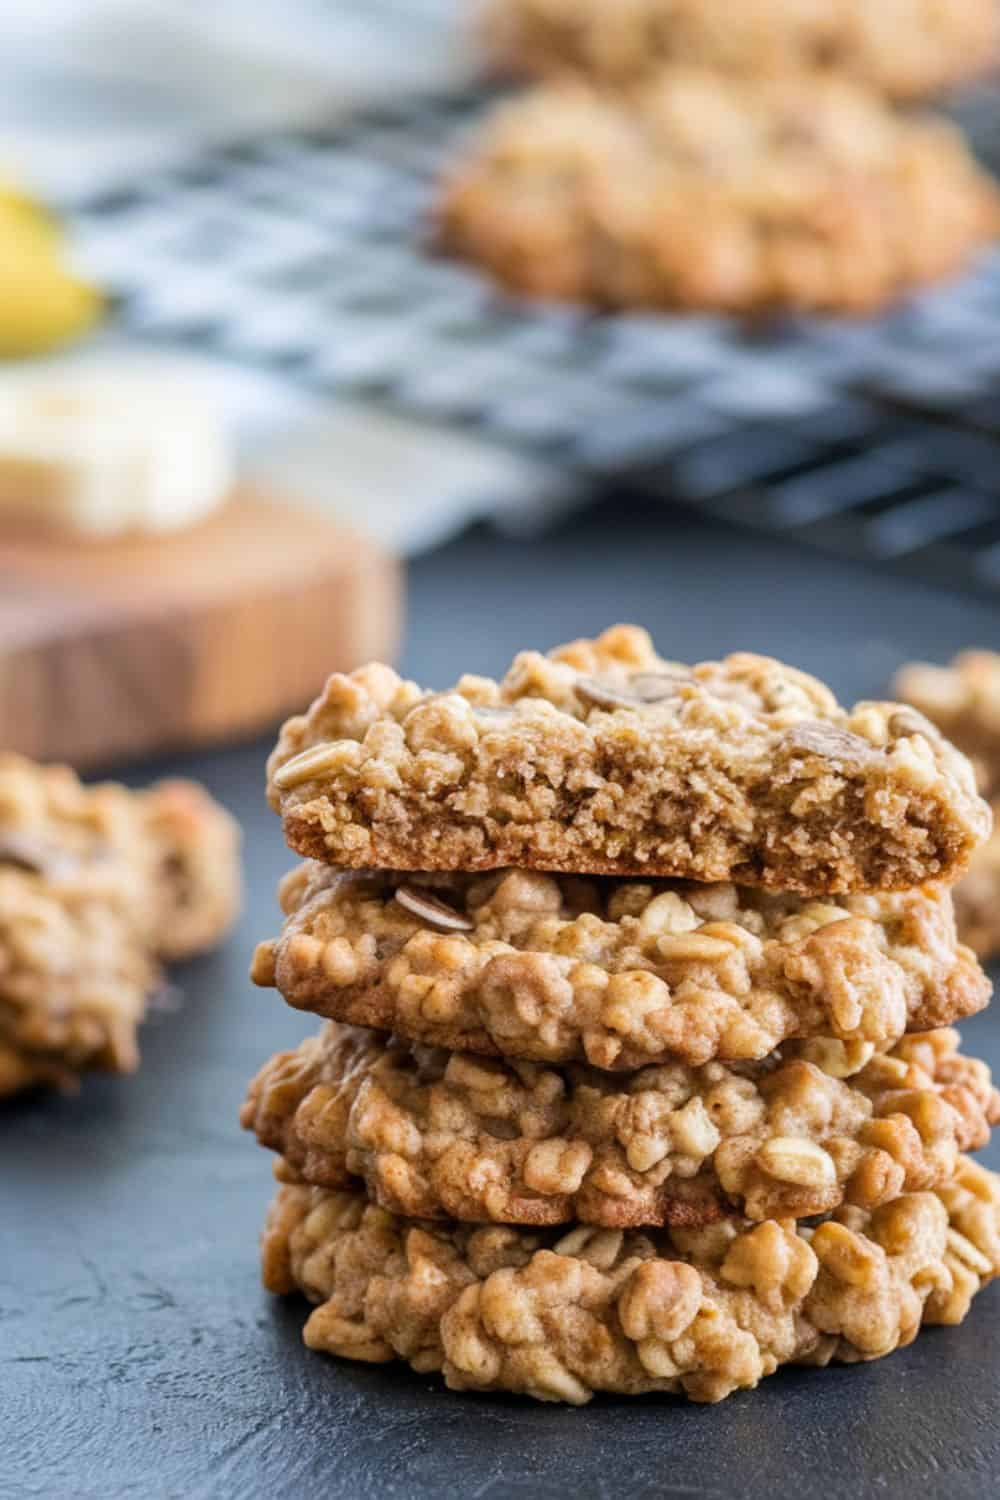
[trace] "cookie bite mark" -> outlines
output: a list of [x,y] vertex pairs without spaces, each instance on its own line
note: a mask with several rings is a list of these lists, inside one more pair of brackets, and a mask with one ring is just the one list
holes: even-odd
[[956,878],[990,828],[990,811],[977,795],[969,763],[922,717],[893,703],[861,703],[848,712],[813,678],[770,659],[743,653],[690,668],[659,659],[644,631],[620,626],[593,642],[579,642],[550,654],[521,653],[502,682],[465,677],[450,694],[427,694],[383,666],[332,678],[307,714],[288,721],[269,763],[269,796],[296,851],[343,867],[481,871],[509,866],[583,874],[669,876],[706,882],[729,881],[810,895],[902,889]]

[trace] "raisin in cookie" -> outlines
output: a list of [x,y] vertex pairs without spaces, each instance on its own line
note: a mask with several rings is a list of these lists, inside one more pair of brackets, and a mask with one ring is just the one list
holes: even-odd
[[830,76],[740,80],[679,68],[660,75],[624,99],[580,83],[548,84],[496,107],[466,154],[445,173],[436,210],[441,248],[481,267],[510,292],[608,309],[678,309],[757,315],[775,311],[871,313],[914,289],[957,273],[997,232],[1000,216],[994,180],[976,164],[957,129],[945,120],[901,116],[864,89]]

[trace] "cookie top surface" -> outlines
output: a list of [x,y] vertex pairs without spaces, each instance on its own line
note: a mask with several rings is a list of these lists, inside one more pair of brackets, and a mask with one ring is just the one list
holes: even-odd
[[617,84],[632,82],[667,63],[695,64],[738,77],[778,76],[804,70],[835,70],[900,100],[932,95],[987,68],[998,51],[998,17],[993,0],[890,0],[874,5],[865,0],[743,0],[737,7],[721,0],[501,0],[491,0],[482,30],[490,53],[502,67],[535,74],[576,72]]
[[276,1293],[302,1292],[317,1305],[304,1330],[308,1346],[345,1357],[378,1362],[403,1357],[422,1373],[441,1371],[452,1389],[506,1389],[546,1400],[584,1404],[596,1390],[629,1394],[670,1390],[700,1401],[718,1401],[737,1389],[752,1387],[783,1363],[874,1359],[910,1342],[922,1323],[960,1323],[973,1297],[1000,1269],[1000,1189],[994,1176],[963,1158],[952,1182],[932,1193],[907,1194],[869,1214],[847,1207],[813,1229],[770,1220],[753,1227],[727,1221],[701,1229],[637,1233],[578,1226],[565,1233],[413,1222],[369,1204],[362,1195],[291,1185],[281,1188],[271,1210],[262,1245],[265,1284]]
[[739,80],[691,68],[666,69],[624,96],[575,82],[548,84],[496,106],[463,157],[446,173],[437,206],[443,247],[477,263],[513,292],[610,308],[660,307],[756,314],[771,309],[871,311],[919,285],[950,275],[996,233],[1000,215],[994,181],[977,166],[959,133],[944,121],[896,115],[878,96],[834,76],[798,74],[774,79]]
[[845,1201],[869,1210],[908,1191],[939,1187],[955,1174],[959,1152],[985,1146],[1000,1109],[987,1065],[959,1054],[957,1033],[943,1030],[905,1038],[890,1055],[875,1055],[849,1079],[833,1076],[824,1065],[843,1069],[843,1049],[827,1043],[794,1044],[768,1062],[731,1068],[716,1062],[697,1069],[676,1063],[618,1077],[576,1064],[559,1070],[536,1064],[512,1064],[388,1041],[377,1033],[330,1024],[295,1050],[272,1057],[251,1085],[240,1120],[308,1184],[342,1189],[360,1176],[374,1202],[409,1217],[545,1225],[576,1221],[612,1228],[709,1223],[733,1213],[752,1220],[802,1218],[832,1211]]
[[351,867],[473,871],[513,865],[575,873],[644,874],[741,883],[812,894],[904,888],[957,877],[992,824],[967,761],[921,715],[892,703],[860,703],[848,712],[818,680],[769,658],[744,653],[690,667],[660,658],[644,630],[622,625],[549,653],[522,652],[501,682],[466,675],[450,693],[428,693],[381,664],[333,676],[306,714],[287,721],[268,763],[269,795],[292,847],[306,855]]
[[939,887],[891,896],[856,896],[819,901],[727,885],[557,877],[524,870],[474,876],[340,872],[309,862],[286,876],[281,896],[288,916],[280,938],[259,945],[252,974],[257,983],[277,986],[291,1005],[339,1020],[394,1031],[410,1040],[476,1053],[551,1062],[583,1060],[603,1069],[623,1070],[676,1059],[696,1066],[714,1059],[760,1060],[791,1038],[829,1037],[849,1047],[888,1048],[907,1030],[928,1030],[983,1008],[991,986],[970,952],[957,943],[950,895]]

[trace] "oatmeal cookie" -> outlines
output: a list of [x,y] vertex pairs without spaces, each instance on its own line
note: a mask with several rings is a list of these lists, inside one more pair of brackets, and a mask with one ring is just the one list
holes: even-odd
[[986,70],[997,56],[998,28],[994,0],[859,0],[743,0],[736,7],[726,0],[490,0],[483,27],[487,48],[501,69],[533,74],[577,73],[617,85],[630,84],[666,64],[692,65],[742,77],[780,76],[803,71],[829,71],[861,81],[894,100],[926,98]]
[[[232,821],[199,787],[174,781],[138,794],[112,784],[85,788],[68,768],[42,768],[19,756],[0,755],[0,1049],[0,1094],[38,1082],[67,1083],[86,1068],[128,1072],[138,1066],[137,1029],[162,982],[158,959],[186,956],[220,937],[232,914],[238,885],[238,861]],[[208,914],[187,913],[191,890],[205,898]]]
[[773,311],[871,313],[914,289],[957,273],[998,231],[1000,212],[995,182],[976,163],[958,130],[945,120],[902,116],[865,89],[831,75],[742,80],[681,68],[663,72],[625,98],[574,82],[546,85],[498,105],[465,155],[447,171],[437,201],[437,232],[443,250],[480,266],[512,293],[609,309],[678,309],[756,315]]
[[943,732],[972,762],[980,789],[990,799],[1000,798],[1000,653],[981,650],[968,650],[957,655],[949,666],[941,667],[926,663],[912,663],[900,669],[893,682],[893,691],[902,700],[912,705]]
[[[578,1221],[609,1228],[704,1224],[737,1211],[750,1220],[806,1217],[829,1212],[845,1202],[870,1210],[905,1193],[941,1186],[955,1174],[959,1152],[983,1146],[1000,1115],[1000,1102],[985,1064],[960,1055],[954,1030],[907,1037],[890,1055],[876,1055],[849,1081],[830,1074],[790,1046],[790,1056],[736,1068],[713,1062],[695,1070],[682,1064],[647,1068],[622,1077],[577,1065],[558,1071],[535,1064],[516,1065],[418,1047],[330,1022],[317,1037],[271,1059],[252,1083],[240,1119],[307,1184],[340,1189],[363,1177],[370,1199],[406,1217],[544,1225]],[[840,1072],[843,1049],[831,1048],[832,1061]]]
[[991,827],[989,808],[977,797],[971,766],[924,717],[894,703],[859,703],[848,713],[818,680],[769,658],[743,653],[690,668],[658,657],[645,630],[619,625],[593,641],[578,641],[549,654],[522,652],[501,682],[465,675],[449,693],[430,693],[378,663],[331,679],[307,713],[287,721],[269,761],[269,798],[283,819],[287,841],[300,853],[346,867],[479,871],[512,865],[573,873],[666,875],[703,881],[731,881],[814,895],[863,890],[898,890],[957,877]]
[[145,1014],[147,998],[159,984],[159,970],[132,918],[129,899],[122,896],[120,876],[111,869],[77,869],[62,875],[34,875],[23,869],[12,870],[0,864],[0,1040],[24,1059],[76,1071],[94,1068],[119,1072],[131,1071],[138,1065],[137,1029]]
[[894,690],[933,722],[970,757],[982,792],[993,803],[994,831],[989,840],[974,853],[969,870],[955,890],[955,905],[961,936],[983,960],[1000,955],[1000,653],[972,649],[959,654],[947,668],[918,662],[904,667],[894,679]]
[[960,1324],[975,1294],[1000,1271],[1000,1184],[994,1175],[962,1159],[952,1182],[936,1191],[904,1195],[870,1213],[847,1206],[814,1228],[772,1219],[753,1226],[727,1220],[704,1228],[645,1233],[577,1226],[565,1233],[494,1226],[479,1228],[402,1219],[354,1194],[286,1184],[272,1205],[263,1241],[263,1276],[269,1291],[303,1293],[317,1305],[304,1328],[308,1347],[371,1363],[403,1358],[422,1374],[440,1371],[451,1389],[502,1390],[581,1405],[595,1392],[674,1392],[707,1403],[751,1387],[784,1364],[871,1361],[913,1341],[922,1323]]
[[116,893],[132,924],[151,951],[164,960],[187,958],[213,945],[226,934],[238,909],[240,897],[239,831],[233,818],[197,783],[173,778],[136,792],[116,783],[85,785],[65,766],[42,766],[14,753],[0,753],[0,867],[23,869],[36,876],[92,875]]
[[930,1030],[979,1011],[989,1000],[990,985],[971,952],[957,943],[950,894],[938,886],[903,894],[812,900],[726,884],[592,880],[515,870],[480,876],[342,872],[308,862],[286,877],[280,894],[288,916],[280,938],[257,947],[251,975],[257,984],[277,986],[292,1006],[337,1020],[396,1032],[409,1040],[461,1051],[547,1062],[582,1060],[602,1069],[623,1070],[677,1059],[690,1064],[763,1059],[788,1039],[819,1036],[885,1051],[907,1030]]
[[991,960],[1000,955],[1000,800],[994,804],[994,815],[999,822],[987,843],[976,851],[969,870],[955,889],[954,898],[956,917],[962,938],[982,960]]

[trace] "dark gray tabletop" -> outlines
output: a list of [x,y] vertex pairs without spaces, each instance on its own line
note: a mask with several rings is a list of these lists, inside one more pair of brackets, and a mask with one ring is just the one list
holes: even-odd
[[[271,1188],[269,1160],[235,1124],[245,1082],[269,1053],[306,1035],[309,1022],[245,979],[254,940],[275,930],[274,882],[290,862],[262,795],[264,743],[132,771],[133,782],[165,770],[198,776],[242,819],[246,834],[249,895],[241,926],[224,950],[178,973],[185,1005],[145,1029],[142,1072],[129,1080],[89,1079],[78,1098],[30,1097],[0,1109],[0,1495],[5,1500],[98,1500],[215,1497],[486,1497],[513,1496],[744,1497],[979,1497],[1000,1490],[1000,1289],[988,1289],[961,1330],[932,1330],[907,1351],[872,1366],[781,1374],[715,1408],[666,1399],[599,1400],[579,1411],[452,1393],[399,1367],[355,1367],[308,1353],[299,1342],[305,1304],[273,1302],[258,1287],[256,1239]],[[915,654],[941,660],[966,643],[1000,644],[994,607],[747,537],[618,506],[533,543],[473,534],[414,565],[405,670],[442,687],[464,669],[498,672],[523,644],[548,645],[623,618],[646,622],[668,654],[690,660],[742,647],[778,654],[825,677],[844,698],[879,695],[896,663]],[[965,1028],[968,1042],[1000,1067],[1000,1021],[981,1016]]]

